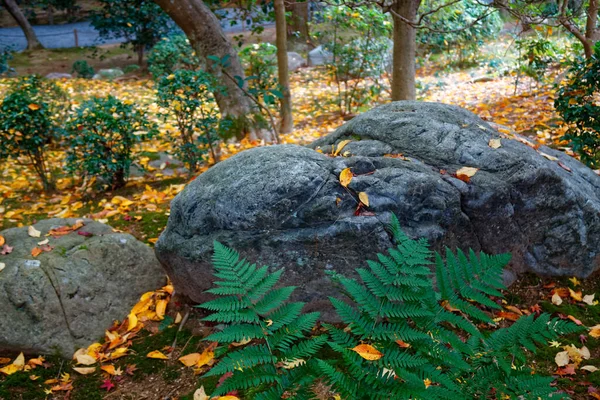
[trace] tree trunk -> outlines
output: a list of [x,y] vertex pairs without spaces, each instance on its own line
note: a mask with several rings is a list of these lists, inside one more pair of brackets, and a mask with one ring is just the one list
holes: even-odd
[[276,25],[276,35],[277,57],[279,83],[283,96],[280,100],[280,114],[281,118],[279,131],[282,133],[290,133],[293,129],[293,123],[289,77],[289,72],[287,50],[287,33],[284,0],[275,0],[274,2]]
[[[393,54],[392,87],[392,100],[415,100],[416,96],[415,79],[416,69],[415,65],[416,51],[416,29],[392,13],[394,22],[393,39]],[[407,20],[415,22],[418,9],[420,5],[420,0],[396,0],[396,3],[392,6],[395,13],[401,16]]]
[[1,0],[3,5],[19,25],[23,31],[27,40],[27,50],[32,50],[39,49],[43,48],[30,24],[17,4],[15,0]]
[[303,1],[299,0],[292,0],[286,3],[286,11],[291,12],[291,16],[288,28],[288,32],[296,37],[303,42],[309,41],[309,28],[308,24],[309,18],[309,4],[308,0]]
[[[207,66],[211,67],[214,63],[206,57],[215,56],[222,58],[229,55],[227,64],[223,69],[228,74],[224,74],[220,68],[214,68],[214,73],[219,82],[226,90],[225,94],[218,92],[214,94],[222,115],[236,119],[242,120],[252,113],[251,101],[238,86],[236,81],[226,76],[246,78],[238,56],[223,31],[217,18],[201,0],[154,0],[174,21],[183,31],[184,31],[197,55],[206,62]],[[260,131],[256,135],[267,141],[274,141],[273,132]]]
[[144,45],[142,44],[135,46],[138,48],[136,48],[138,60],[138,64],[141,69],[144,69]]

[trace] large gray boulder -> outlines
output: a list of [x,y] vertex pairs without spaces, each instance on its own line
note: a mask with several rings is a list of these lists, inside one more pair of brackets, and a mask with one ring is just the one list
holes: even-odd
[[327,50],[321,45],[319,45],[308,53],[308,65],[312,67],[322,65],[333,62],[333,53]]
[[307,63],[305,59],[299,54],[295,52],[289,52],[287,53],[288,61],[288,67],[290,72],[293,72],[298,70],[303,67],[307,67]]
[[[586,277],[600,267],[600,176],[566,154],[544,147],[537,150],[520,141],[503,136],[474,114],[458,107],[434,103],[396,102],[366,112],[312,145],[327,154],[343,140],[351,140],[336,158],[308,148],[290,145],[264,147],[245,151],[214,166],[191,183],[173,200],[168,225],[156,245],[156,254],[179,291],[198,302],[208,299],[202,292],[211,286],[211,254],[214,239],[234,248],[254,262],[287,269],[283,275],[286,284],[298,286],[298,298],[311,302],[311,308],[326,309],[326,297],[332,293],[331,286],[323,272],[330,268],[351,275],[356,267],[364,266],[367,258],[390,247],[391,242],[386,226],[392,214],[396,214],[409,237],[426,237],[437,250],[445,246],[495,253],[512,252],[513,258],[506,276],[507,282],[526,269],[541,274]],[[370,204],[366,212],[355,215],[358,192],[366,192]],[[456,171],[467,166],[479,169],[469,182],[455,178]],[[339,174],[348,167],[355,175],[347,189],[340,185]],[[500,139],[501,148],[490,148],[490,139]]]
[[[165,275],[151,249],[128,234],[114,232],[110,226],[84,219],[85,225],[76,231],[60,237],[45,236],[52,228],[75,225],[77,219],[48,219],[33,225],[42,234],[41,238],[31,237],[28,233],[28,227],[7,229],[0,233],[13,250],[10,254],[0,255],[0,262],[6,265],[0,274],[0,351],[53,354],[57,352],[69,358],[77,348],[86,347],[99,339],[114,320],[125,318],[143,293],[161,287],[165,282]],[[32,256],[31,252],[45,238],[53,249],[36,257]]]

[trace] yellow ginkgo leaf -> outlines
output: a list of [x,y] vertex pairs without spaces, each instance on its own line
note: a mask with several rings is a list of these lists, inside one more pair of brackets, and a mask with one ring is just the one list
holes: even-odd
[[168,357],[161,352],[157,350],[150,352],[147,354],[147,358],[164,359],[169,359],[169,357]]
[[340,142],[339,142],[333,154],[335,156],[339,155],[340,153],[347,144],[351,142],[351,140],[344,140]]
[[157,302],[155,311],[157,316],[160,320],[164,319],[164,317],[168,301],[163,299],[164,300],[160,300]]
[[369,205],[369,200],[368,195],[364,192],[359,192],[358,195],[359,199],[361,203],[368,207]]
[[341,171],[339,178],[340,182],[343,187],[347,187],[350,183],[352,181],[353,175],[350,169],[351,168],[346,168]]
[[377,360],[383,357],[383,353],[379,352],[377,349],[372,346],[368,344],[362,344],[358,345],[351,350],[355,351],[358,354],[364,359],[372,361]]
[[135,314],[134,313],[130,313],[128,317],[128,326],[127,331],[130,331],[136,327],[138,323],[138,320]]

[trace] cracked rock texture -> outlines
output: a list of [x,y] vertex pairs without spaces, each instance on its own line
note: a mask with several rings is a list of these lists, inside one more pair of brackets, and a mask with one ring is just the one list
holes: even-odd
[[31,256],[31,251],[52,228],[75,224],[76,219],[50,219],[38,222],[33,226],[42,233],[42,237],[35,238],[28,236],[27,227],[6,229],[0,233],[14,249],[9,255],[0,255],[0,261],[7,266],[0,274],[0,351],[22,351],[33,354],[59,354],[69,359],[77,348],[86,347],[101,338],[105,330],[111,326],[114,320],[125,318],[143,293],[161,287],[165,282],[165,275],[151,249],[128,234],[114,232],[110,226],[89,220],[77,231],[92,233],[90,238],[74,232],[58,238],[48,237],[52,251],[43,253],[35,258]]
[[[211,286],[211,256],[213,239],[237,250],[253,262],[286,268],[283,278],[285,284],[298,286],[296,297],[309,303],[309,309],[328,310],[327,296],[334,293],[323,271],[332,268],[349,276],[369,258],[389,247],[391,242],[386,226],[392,213],[397,215],[405,232],[413,237],[426,237],[436,250],[446,246],[493,253],[512,252],[513,258],[505,277],[508,284],[519,273],[527,270],[541,274],[586,277],[600,267],[600,177],[587,167],[563,153],[542,146],[539,151],[558,158],[565,168],[520,141],[503,137],[482,119],[459,107],[434,103],[396,102],[376,108],[357,117],[334,132],[311,145],[327,154],[342,140],[353,140],[341,151],[346,157],[332,157],[305,147],[286,145],[257,148],[245,151],[214,166],[191,183],[173,200],[168,225],[156,244],[156,254],[179,292],[198,302],[208,300],[203,291]],[[367,192],[372,215],[354,216],[358,192]],[[452,176],[462,166],[480,168],[468,184]],[[350,168],[355,175],[347,190],[340,185],[338,177],[343,168]],[[490,138],[501,138],[502,147],[495,149],[488,146]],[[389,157],[400,153],[408,158]]]

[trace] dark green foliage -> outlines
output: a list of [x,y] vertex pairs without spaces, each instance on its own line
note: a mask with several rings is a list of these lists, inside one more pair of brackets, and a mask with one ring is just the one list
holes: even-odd
[[558,63],[559,59],[559,49],[555,46],[553,42],[538,34],[538,37],[522,39],[515,40],[520,57],[518,61],[518,72],[522,72],[539,82],[543,80],[550,66],[554,63]]
[[485,40],[494,38],[501,30],[503,23],[498,12],[484,4],[467,0],[462,0],[455,2],[432,13],[431,12],[445,3],[440,0],[435,0],[423,4],[420,13],[425,16],[423,23],[428,29],[417,29],[417,43],[430,52],[440,53],[445,51],[455,53],[458,58],[458,62],[463,65],[477,55],[477,51]]
[[257,399],[280,399],[285,392],[294,393],[299,399],[307,393],[307,384],[313,379],[310,374],[311,359],[326,341],[324,336],[308,339],[306,337],[313,327],[318,317],[318,313],[301,314],[303,303],[287,302],[294,289],[290,287],[273,289],[279,280],[282,270],[271,273],[267,267],[258,268],[244,260],[240,260],[238,253],[215,242],[214,265],[215,287],[207,291],[219,297],[200,306],[214,312],[204,320],[227,324],[224,329],[208,336],[205,340],[228,344],[249,339],[256,340],[236,350],[229,352],[204,377],[219,376],[229,372],[234,373],[211,395],[216,396],[234,390],[248,390],[246,398]]
[[86,79],[92,78],[95,72],[93,68],[88,64],[86,60],[78,60],[73,63],[72,69],[72,73],[76,73],[78,77],[83,78],[88,78]]
[[245,70],[248,92],[254,96],[260,101],[269,106],[275,105],[278,96],[273,95],[270,91],[279,91],[277,72],[276,46],[269,43],[259,43],[248,46],[240,51],[239,55]]
[[148,120],[142,110],[135,108],[131,102],[123,102],[112,96],[104,98],[95,98],[82,104],[68,122],[67,127],[69,146],[67,153],[67,166],[70,171],[77,172],[80,176],[101,177],[112,189],[124,186],[128,177],[136,144],[157,134],[157,126]]
[[178,135],[175,140],[176,152],[179,159],[186,164],[191,174],[196,172],[205,154],[209,149],[215,163],[220,158],[215,148],[215,142],[219,140],[221,133],[226,127],[220,124],[218,108],[213,93],[225,90],[218,86],[213,76],[203,71],[177,70],[172,74],[161,78],[157,84],[158,96],[158,104],[166,109],[171,113],[163,115],[166,118],[173,117],[178,131]]
[[62,114],[55,101],[61,95],[61,91],[52,82],[46,81],[37,76],[28,76],[15,81],[0,105],[0,160],[11,157],[15,159],[22,158],[29,161],[25,164],[38,175],[45,191],[52,191],[54,187],[53,179],[48,168],[46,152],[51,143],[60,136],[61,131],[60,127],[62,122],[60,118]]
[[125,44],[131,44],[138,53],[139,60],[140,62],[145,49],[149,48],[158,42],[160,38],[168,34],[171,19],[168,16],[157,4],[152,1],[146,0],[100,0],[101,8],[91,14],[91,22],[94,27],[98,31],[101,38],[107,38],[122,37],[126,38]]
[[196,55],[185,35],[172,35],[161,40],[153,47],[149,53],[148,58],[149,70],[155,79],[158,79],[164,75],[172,74],[176,69],[196,70],[200,65],[200,61]]
[[[206,376],[234,373],[214,395],[243,388],[250,398],[279,398],[288,381],[293,383],[295,398],[310,398],[310,391],[316,375],[344,399],[437,399],[512,398],[534,399],[551,397],[564,398],[550,384],[554,378],[534,375],[527,363],[527,354],[561,336],[582,331],[581,327],[543,314],[523,317],[509,327],[481,332],[477,323],[494,323],[485,311],[500,308],[490,297],[502,298],[502,271],[510,259],[509,255],[491,256],[459,251],[455,254],[447,250],[445,260],[430,251],[425,240],[412,240],[400,231],[398,220],[394,217],[390,228],[398,244],[385,255],[379,253],[377,261],[368,261],[368,268],[356,269],[361,281],[330,273],[347,297],[346,301],[331,297],[331,302],[346,328],[326,324],[327,337],[306,338],[317,317],[301,313],[303,304],[286,302],[294,288],[273,288],[282,272],[269,273],[267,267],[258,268],[239,258],[238,254],[217,243],[215,247],[215,288],[207,291],[219,297],[201,306],[213,312],[206,320],[226,324],[224,329],[206,338],[225,344],[253,338],[245,348],[226,355]],[[359,344],[373,346],[382,356],[368,361],[353,349]],[[289,370],[281,368],[284,360],[305,359],[307,363]],[[328,359],[320,348],[326,339],[333,356]],[[436,285],[431,282],[435,257]]]
[[[350,300],[350,305],[332,297],[332,303],[349,330],[343,331],[330,326],[330,347],[341,354],[342,364],[338,366],[331,362],[320,361],[319,368],[345,397],[359,399],[391,398],[458,399],[487,398],[495,392],[498,399],[505,395],[532,398],[544,397],[556,390],[549,385],[553,378],[533,376],[526,362],[525,351],[536,351],[537,345],[543,345],[559,336],[581,330],[576,325],[549,317],[546,313],[535,319],[533,315],[521,319],[508,328],[498,329],[488,336],[480,331],[475,323],[479,321],[492,322],[483,310],[500,307],[487,296],[501,297],[502,270],[509,260],[509,255],[491,256],[469,252],[468,256],[459,250],[455,255],[447,249],[445,262],[436,254],[436,288],[432,284],[430,269],[432,256],[424,240],[414,241],[402,234],[395,217],[391,227],[399,246],[389,250],[388,255],[378,255],[378,261],[368,261],[369,268],[357,269],[363,283],[334,274],[334,279],[342,285]],[[349,349],[361,343],[368,343],[384,354],[376,361],[365,360]],[[399,346],[396,339],[411,345],[407,348]],[[450,312],[454,308],[461,313]],[[432,383],[427,388],[425,382]]]
[[[325,22],[314,30],[313,36],[323,44],[325,64],[329,75],[337,87],[337,95],[335,100],[342,115],[355,113],[361,107],[378,98],[383,89],[382,74],[391,72],[392,58],[391,54],[392,44],[390,37],[392,30],[392,24],[390,16],[382,11],[379,6],[371,6],[349,7],[343,4],[329,7],[319,16]],[[366,80],[365,84],[359,85],[360,80]]]
[[582,162],[594,169],[600,168],[600,121],[598,117],[600,110],[598,103],[597,93],[600,88],[600,45],[596,44],[594,55],[588,60],[578,58],[572,62],[568,79],[564,85],[559,88],[555,102],[555,108],[570,128],[563,139],[568,140],[573,149],[581,158]]

